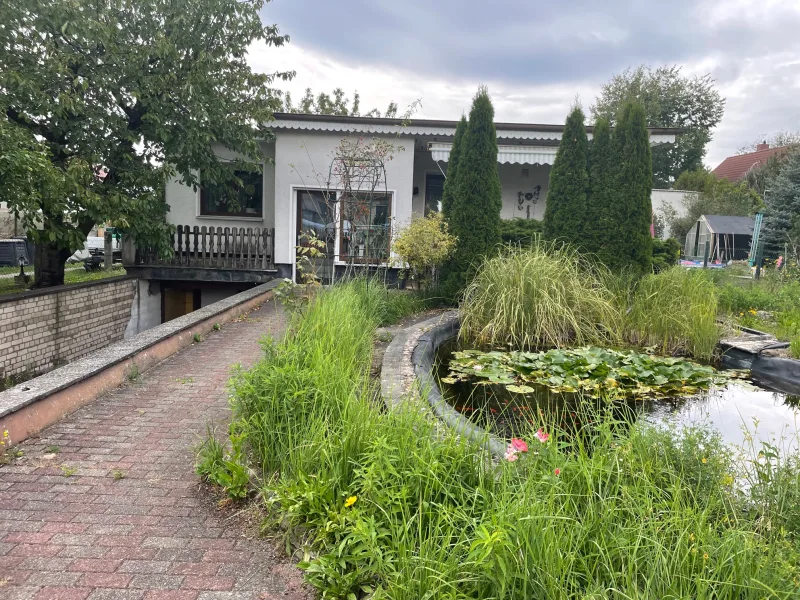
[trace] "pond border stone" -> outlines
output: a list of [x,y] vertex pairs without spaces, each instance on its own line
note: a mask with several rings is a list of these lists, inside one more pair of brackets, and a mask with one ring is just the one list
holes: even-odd
[[390,410],[398,408],[416,393],[426,399],[431,411],[440,421],[460,435],[479,445],[498,459],[504,456],[507,444],[500,438],[491,434],[465,417],[444,400],[433,372],[437,349],[457,334],[460,324],[457,311],[448,311],[442,314],[407,328],[395,334],[384,355],[381,373],[381,390],[384,401]]

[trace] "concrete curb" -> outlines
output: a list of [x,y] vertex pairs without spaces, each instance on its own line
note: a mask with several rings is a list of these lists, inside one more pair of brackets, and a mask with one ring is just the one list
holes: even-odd
[[381,375],[381,390],[384,401],[390,410],[397,408],[405,402],[409,394],[416,391],[426,400],[433,414],[448,427],[460,435],[479,445],[497,459],[504,456],[507,444],[463,416],[445,401],[433,374],[436,352],[441,345],[456,334],[460,325],[456,310],[442,314],[397,333],[385,351]]
[[24,440],[125,382],[132,372],[142,373],[192,343],[194,334],[205,334],[213,330],[214,323],[227,323],[273,297],[273,290],[281,281],[275,280],[235,295],[90,354],[74,362],[18,385],[0,393],[0,431],[8,430],[14,444]]

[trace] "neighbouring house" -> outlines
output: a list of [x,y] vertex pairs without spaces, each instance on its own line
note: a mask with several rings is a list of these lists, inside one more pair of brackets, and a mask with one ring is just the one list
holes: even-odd
[[[214,189],[194,189],[175,180],[167,184],[168,221],[177,226],[174,256],[164,259],[145,248],[123,251],[127,267],[142,280],[140,289],[152,307],[149,321],[167,320],[258,283],[272,279],[296,277],[297,245],[306,243],[302,234],[311,231],[325,243],[325,258],[315,262],[325,280],[347,268],[394,267],[390,249],[391,234],[417,216],[438,209],[457,121],[284,114],[276,114],[271,126],[276,138],[262,144],[266,159],[262,173],[241,173],[245,182],[236,211],[221,203]],[[502,186],[502,218],[542,219],[547,198],[549,176],[564,126],[497,122],[498,170]],[[369,145],[390,146],[391,159],[347,155]],[[673,143],[679,129],[650,129],[651,144]],[[233,158],[225,148],[217,148],[219,156]],[[368,208],[364,211],[363,196],[369,196]]]
[[0,202],[0,239],[10,238],[19,235],[17,223],[13,214],[9,210],[6,202]]
[[711,172],[720,179],[724,178],[734,182],[740,181],[745,178],[752,170],[757,169],[767,163],[768,160],[774,156],[782,154],[789,150],[790,146],[771,147],[765,142],[757,145],[756,151],[744,154],[732,156],[727,158]]
[[687,259],[704,260],[706,243],[709,245],[709,260],[713,262],[725,263],[731,260],[744,260],[748,258],[755,224],[754,218],[738,216],[702,215],[686,235],[685,252]]
[[[682,217],[687,215],[687,202],[685,201],[687,197],[697,195],[697,192],[693,191],[666,189],[653,189],[651,193],[651,199],[652,209],[654,214],[661,217],[671,216]],[[673,236],[668,224],[666,222],[660,239],[667,239]]]

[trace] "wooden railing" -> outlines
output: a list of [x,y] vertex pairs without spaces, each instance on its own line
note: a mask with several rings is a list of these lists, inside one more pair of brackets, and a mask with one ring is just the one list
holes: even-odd
[[159,265],[261,271],[274,269],[274,229],[262,228],[216,227],[177,225],[172,244],[173,252],[171,256],[165,257],[152,248],[136,248],[135,264],[137,266],[150,266]]

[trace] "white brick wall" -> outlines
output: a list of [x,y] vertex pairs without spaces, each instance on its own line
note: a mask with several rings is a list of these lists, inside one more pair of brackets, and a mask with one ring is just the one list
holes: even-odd
[[0,299],[0,377],[9,377],[26,373],[37,374],[74,359],[122,339],[130,317],[136,282],[133,278],[57,290],[47,293],[7,300]]

